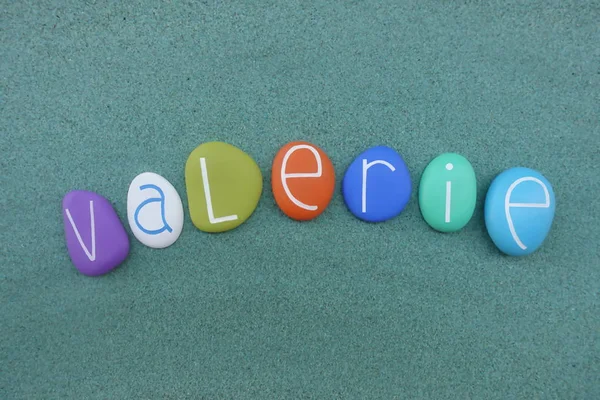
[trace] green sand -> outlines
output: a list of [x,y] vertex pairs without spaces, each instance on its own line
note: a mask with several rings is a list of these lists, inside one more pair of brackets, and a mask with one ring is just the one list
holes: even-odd
[[[400,1],[344,2],[224,2],[214,1],[110,2],[90,1],[5,1],[0,9],[0,146],[2,150],[0,296],[1,303],[0,390],[1,399],[332,399],[337,398],[526,399],[600,399],[600,69],[600,4],[596,1],[465,2]],[[395,147],[405,159],[414,179],[412,200],[398,219],[375,225],[359,221],[345,209],[339,187],[328,209],[316,220],[306,223],[293,222],[279,211],[270,192],[270,164],[278,149],[291,140],[312,141],[330,155],[340,183],[345,169],[361,151],[378,144]],[[129,181],[145,170],[161,174],[177,187],[187,211],[182,237],[169,249],[151,250],[132,239],[131,255],[121,267],[101,279],[84,277],[72,266],[65,248],[61,212],[61,198],[71,189],[93,190],[110,199],[124,222]],[[184,180],[185,161],[196,145],[218,139],[239,147],[258,161],[266,186],[257,210],[245,224],[230,232],[213,235],[196,230],[189,219]],[[538,170],[552,182],[558,200],[554,226],[541,250],[523,259],[501,256],[485,232],[482,201],[493,176],[518,164]],[[421,172],[432,159],[443,152],[459,152],[473,164],[478,180],[477,207],[472,221],[459,233],[441,234],[428,227],[419,213],[417,188]]]

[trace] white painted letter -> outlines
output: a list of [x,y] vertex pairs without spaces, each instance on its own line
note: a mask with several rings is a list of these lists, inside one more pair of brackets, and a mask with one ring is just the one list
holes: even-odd
[[[446,196],[445,201],[446,199],[445,208],[445,223],[450,223],[451,219],[450,217],[451,211],[451,181],[446,181]],[[450,171],[454,168],[452,163],[449,163],[445,166],[446,170]]]
[[362,194],[362,213],[366,213],[367,206],[366,202],[367,180],[367,172],[369,168],[375,165],[380,164],[387,166],[392,172],[395,171],[395,167],[388,162],[381,160],[377,160],[367,163],[367,159],[363,159]]
[[[301,208],[312,211],[317,210],[318,206],[308,205],[301,202],[293,196],[287,184],[286,180],[292,178],[317,178],[322,176],[322,163],[321,158],[316,149],[311,146],[305,145],[296,145],[289,149],[286,153],[283,160],[281,168],[281,179],[284,190],[287,195],[294,204]],[[289,158],[295,151],[300,149],[309,149],[313,154],[317,162],[317,172],[307,173],[294,173],[286,174],[286,166]]]
[[[550,199],[549,192],[545,184],[537,178],[531,177],[524,177],[518,179],[510,185],[505,197],[505,213],[510,231],[513,238],[519,247],[524,250],[527,248],[521,241],[517,235],[510,213],[510,208],[550,208]],[[514,189],[520,184],[527,181],[532,181],[538,184],[543,188],[545,195],[545,203],[510,203],[510,197]]]
[[216,218],[214,216],[212,205],[211,196],[208,178],[208,175],[205,158],[200,158],[201,171],[202,175],[204,191],[205,196],[207,204],[207,208],[209,220],[210,223],[213,224],[230,221],[237,220],[237,215],[232,215]]
[[450,217],[451,211],[451,181],[446,181],[446,193],[445,214],[445,223],[450,223],[451,221]]
[[65,209],[68,218],[76,236],[80,245],[84,251],[90,261],[95,261],[96,257],[95,234],[95,221],[93,203],[91,199],[89,205],[90,203],[91,234],[92,250],[91,254],[84,243],[78,230],[75,224],[69,209]]

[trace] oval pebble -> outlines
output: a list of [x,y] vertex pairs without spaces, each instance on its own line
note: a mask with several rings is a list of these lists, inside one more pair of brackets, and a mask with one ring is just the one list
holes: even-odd
[[419,189],[419,204],[421,213],[425,221],[434,229],[441,232],[453,232],[462,229],[471,219],[475,209],[477,193],[476,189],[477,185],[475,172],[469,161],[461,155],[454,153],[444,153],[433,159],[426,167],[421,177]]
[[332,198],[335,186],[335,173],[333,165],[329,158],[323,150],[313,144],[303,141],[296,141],[287,144],[280,149],[273,161],[271,181],[274,198],[279,208],[289,217],[296,220],[310,220],[316,218],[326,209]]
[[167,179],[153,172],[144,172],[133,179],[129,187],[127,198],[127,209],[129,225],[135,237],[146,246],[153,248],[165,248],[170,246],[179,238],[183,227],[184,215],[182,201],[177,191]]
[[83,274],[89,276],[97,276],[105,274],[117,267],[126,259],[130,249],[130,242],[126,231],[111,203],[104,197],[94,192],[81,190],[72,190],[65,195],[62,202],[65,237],[68,253],[75,267]]
[[532,169],[521,167],[515,167],[504,171],[493,180],[486,195],[484,213],[486,227],[489,235],[499,250],[508,255],[515,256],[521,256],[533,253],[542,245],[550,231],[553,222],[555,211],[555,197],[553,189],[549,181],[540,173]]
[[261,196],[263,185],[261,170],[254,160],[246,153],[240,149],[230,144],[222,142],[208,142],[200,145],[191,152],[187,160],[185,168],[185,178],[190,216],[194,225],[201,231],[210,232],[222,232],[234,229],[243,223],[252,215],[258,204]]
[[382,222],[398,216],[409,202],[412,190],[412,184],[408,168],[401,156],[392,148],[385,146],[376,146],[361,153],[350,165],[346,171],[343,180],[343,195],[346,205],[351,213],[359,219],[370,222]]

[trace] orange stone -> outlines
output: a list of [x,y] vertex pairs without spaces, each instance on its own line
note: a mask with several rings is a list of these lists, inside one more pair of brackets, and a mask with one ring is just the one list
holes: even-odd
[[332,199],[335,186],[335,171],[332,163],[324,151],[312,144],[304,141],[294,141],[283,146],[274,158],[272,168],[272,189],[275,200],[280,209],[290,218],[301,221],[314,219],[324,211]]

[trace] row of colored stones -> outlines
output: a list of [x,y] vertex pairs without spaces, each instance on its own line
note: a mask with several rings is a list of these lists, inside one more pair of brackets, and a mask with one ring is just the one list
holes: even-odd
[[[199,146],[189,155],[185,168],[185,178],[189,211],[192,222],[198,229],[207,232],[223,232],[231,230],[248,220],[258,205],[263,187],[263,178],[259,166],[249,155],[236,147],[222,142],[208,142]],[[537,171],[521,166],[504,171],[496,177],[488,189],[485,202],[485,223],[491,239],[503,253],[516,256],[530,254],[540,247],[549,233],[554,217],[555,203],[554,192],[548,180]],[[128,234],[109,201],[95,192],[76,190],[68,193],[63,200],[63,214],[67,247],[72,261],[79,271],[90,276],[102,275],[122,263],[129,252]],[[343,198],[348,210],[359,219],[370,222],[383,222],[398,216],[408,204],[413,188],[407,164],[394,149],[382,145],[364,150],[348,167],[342,181]],[[333,196],[336,180],[334,166],[325,152],[315,145],[302,140],[284,145],[273,159],[271,182],[274,199],[283,213],[294,220],[305,221],[317,218],[328,206]],[[444,153],[431,161],[422,174],[419,187],[419,206],[424,220],[434,229],[441,232],[458,232],[471,220],[476,206],[477,186],[475,171],[467,158],[455,153]],[[177,191],[169,181],[156,173],[145,172],[132,179],[127,196],[127,215],[130,229],[140,242],[152,248],[165,248],[173,244],[181,235],[184,219],[183,204]]]

